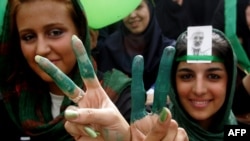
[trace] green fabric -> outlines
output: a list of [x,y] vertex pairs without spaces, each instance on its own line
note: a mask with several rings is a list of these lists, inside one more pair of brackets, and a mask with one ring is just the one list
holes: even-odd
[[9,21],[4,19],[8,19],[9,18],[9,14],[8,10],[6,13],[6,9],[9,9],[9,6],[7,2],[9,0],[2,0],[0,3],[0,10],[1,8],[0,15],[0,44],[1,42],[0,51],[0,78],[3,78],[1,79],[0,80],[0,86],[3,82],[4,84],[3,80],[9,73],[8,74],[9,65],[7,63],[8,57],[5,53],[5,44],[7,40],[9,32],[6,31],[9,31]]
[[[65,96],[61,108],[60,106],[61,114],[57,118],[53,119],[51,112],[51,100],[47,86],[33,71],[29,69],[25,70],[23,68],[29,67],[25,62],[24,58],[20,59],[15,59],[21,56],[21,52],[12,52],[6,49],[19,46],[10,46],[14,43],[18,44],[19,41],[10,33],[10,12],[8,6],[5,15],[4,13],[3,31],[0,37],[0,76],[1,80],[0,91],[3,94],[5,106],[12,120],[20,130],[23,130],[26,134],[37,138],[41,140],[66,141],[71,141],[74,139],[64,130],[64,122],[65,122],[63,114],[66,107],[75,104]],[[113,72],[106,73],[103,82],[107,88],[111,89],[115,94],[119,96],[119,95],[125,87],[129,85],[130,79],[118,71],[114,70]],[[89,56],[90,54],[90,37],[88,29],[88,24],[86,24],[83,6],[80,4],[79,0],[72,0],[76,13],[79,18],[79,23],[82,27],[83,32],[82,34],[86,35],[86,39],[83,43]],[[75,84],[83,88],[83,84],[78,68],[71,78]],[[9,74],[22,69],[22,73],[18,72],[11,74]],[[13,54],[18,54],[19,56],[13,57]],[[7,81],[7,77],[14,78]],[[118,82],[117,78],[121,78]],[[29,80],[25,77],[28,76]]]
[[107,90],[109,89],[113,91],[116,95],[118,95],[126,88],[131,84],[131,79],[126,75],[120,71],[116,69],[112,69],[112,71],[108,71],[104,73],[103,78],[103,82],[104,82],[102,86],[103,86],[103,88]]
[[238,39],[237,35],[236,34],[236,23],[237,19],[236,14],[237,11],[236,10],[237,5],[236,4],[237,0],[225,0],[225,33],[231,42],[233,46],[233,48],[236,54],[238,60],[238,64],[248,73],[250,72],[250,63],[249,59],[242,46]]
[[2,28],[3,24],[4,16],[6,8],[6,7],[8,0],[1,0],[0,3],[0,35],[1,35],[3,27]]
[[[228,68],[234,73],[228,77],[232,77],[232,81],[228,81],[229,85],[227,89],[227,97],[224,104],[225,109],[222,109],[224,110],[218,112],[219,115],[216,120],[219,120],[211,127],[213,131],[204,130],[203,128],[202,128],[189,116],[187,114],[181,106],[178,100],[177,93],[176,95],[176,91],[173,86],[169,94],[171,102],[170,107],[171,112],[173,117],[178,123],[179,126],[184,128],[189,136],[189,140],[192,141],[222,141],[224,136],[224,125],[235,125],[237,124],[236,119],[231,109],[235,90],[235,86],[237,70],[236,71],[237,65],[237,60],[235,54],[233,54],[234,58],[228,58],[232,64],[232,68]],[[223,34],[220,32],[218,32],[218,34]],[[175,73],[173,71],[172,77]],[[174,79],[173,83],[175,83]],[[173,79],[176,77],[171,78]],[[178,43],[178,38],[177,41]]]
[[199,60],[203,60],[215,62],[223,62],[223,59],[219,58],[215,56],[206,56],[202,55],[198,56],[199,55],[195,56],[190,56],[192,55],[186,56],[187,55],[183,56],[182,56],[176,59],[176,61],[182,61],[193,60],[191,61]]
[[[15,82],[7,83],[6,77],[10,75],[15,69],[15,64],[9,63],[9,59],[12,59],[13,57],[8,51],[5,47],[9,47],[13,37],[9,36],[10,15],[9,6],[10,3],[8,3],[5,14],[3,24],[3,30],[0,37],[1,48],[0,49],[0,65],[1,79],[1,84],[3,84],[0,89],[2,94],[4,98],[5,106],[12,120],[20,130],[33,137],[41,139],[41,140],[46,139],[60,141],[73,141],[74,139],[65,131],[64,126],[64,120],[63,111],[68,105],[73,104],[66,96],[64,99],[61,108],[61,114],[54,120],[51,114],[51,101],[50,96],[48,91],[46,92],[47,89],[40,88],[41,90],[34,91],[35,88],[31,88],[33,84],[28,84],[25,79],[21,78],[21,75],[17,75]],[[83,13],[78,0],[72,0],[74,6],[80,17],[84,17]],[[72,76],[73,81],[81,87],[83,83],[80,76],[78,71],[76,71],[75,75]],[[84,43],[86,48],[90,51],[90,46],[88,30],[83,33],[87,35],[86,40]],[[39,80],[37,82],[33,82],[38,84],[43,82]],[[85,28],[88,29],[87,25]]]

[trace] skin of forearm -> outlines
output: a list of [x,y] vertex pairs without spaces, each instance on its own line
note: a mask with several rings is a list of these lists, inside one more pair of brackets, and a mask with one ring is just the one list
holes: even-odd
[[249,95],[250,95],[250,74],[249,74],[245,76],[242,81],[245,88]]

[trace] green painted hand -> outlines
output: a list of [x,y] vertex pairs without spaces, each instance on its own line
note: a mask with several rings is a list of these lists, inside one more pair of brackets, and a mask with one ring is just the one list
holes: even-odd
[[[170,82],[171,69],[174,55],[175,53],[175,49],[170,46],[165,48],[162,57],[159,68],[157,79],[155,85],[155,89],[153,105],[152,112],[158,114],[160,113],[163,107],[165,107],[166,103],[167,94],[170,90],[171,83]],[[131,93],[132,97],[132,112],[131,116],[132,122],[133,122],[142,118],[146,116],[147,114],[145,107],[145,101],[146,97],[145,92],[143,81],[143,74],[144,66],[143,57],[140,55],[136,55],[133,61],[132,72],[132,89]]]
[[162,56],[159,68],[157,79],[155,84],[155,88],[153,105],[152,112],[148,113],[145,108],[145,99],[146,101],[145,95],[146,95],[143,82],[143,74],[144,66],[143,57],[140,55],[138,55],[134,58],[132,66],[132,91],[131,93],[132,97],[132,101],[131,128],[132,140],[135,141],[168,141],[178,140],[182,141],[188,140],[186,133],[182,128],[178,128],[178,124],[172,119],[171,113],[166,107],[165,109],[167,95],[170,90],[171,86],[170,80],[171,72],[172,65],[175,52],[175,48],[170,46],[165,48]]
[[85,140],[92,141],[90,140],[101,141],[106,140],[115,141],[119,139],[121,141],[128,141],[130,138],[129,124],[127,122],[120,113],[119,111],[110,99],[102,87],[96,75],[90,60],[89,59],[86,51],[84,46],[81,41],[77,36],[73,35],[72,38],[72,44],[73,50],[76,56],[77,61],[81,76],[86,88],[85,92],[80,88],[66,75],[63,72],[47,59],[41,56],[36,56],[35,60],[36,60],[41,69],[45,71],[54,81],[57,85],[69,98],[74,100],[79,106],[71,106],[66,109],[65,114],[66,121],[65,126],[66,130],[77,140]]

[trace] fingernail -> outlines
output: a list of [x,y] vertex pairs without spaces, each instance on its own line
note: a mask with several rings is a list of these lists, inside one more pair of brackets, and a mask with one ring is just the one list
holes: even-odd
[[85,131],[90,137],[95,138],[98,136],[97,132],[95,132],[92,128],[88,127],[85,126],[84,129]]
[[66,110],[65,111],[65,118],[68,119],[73,119],[77,118],[79,114],[76,110],[68,109]]
[[159,120],[162,122],[164,122],[167,118],[168,114],[166,109],[164,108],[162,108],[162,109],[159,116]]
[[41,56],[37,55],[35,56],[35,60],[37,63],[40,62],[41,58]]
[[72,35],[72,40],[75,40],[79,38],[75,35]]

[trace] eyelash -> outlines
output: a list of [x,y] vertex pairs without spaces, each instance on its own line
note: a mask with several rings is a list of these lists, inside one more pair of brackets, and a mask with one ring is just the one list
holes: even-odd
[[[63,30],[59,29],[53,29],[51,30],[47,33],[46,33],[48,37],[53,38],[57,38],[61,35],[63,34]],[[36,36],[36,34],[34,33],[29,33],[25,34],[21,36],[21,40],[25,41],[26,42],[32,42]]]
[[[50,31],[49,33],[54,34],[56,32],[58,33],[56,35],[52,35],[52,36],[58,36],[61,35],[63,33],[63,31],[59,29],[54,29]],[[58,34],[59,33],[59,34]]]
[[221,78],[219,75],[215,74],[210,74],[208,77],[215,80],[216,78],[216,80]]
[[28,42],[32,40],[34,37],[34,35],[29,33],[30,34],[26,34],[22,36],[21,35],[21,40]]
[[[179,76],[182,80],[187,81],[188,81],[195,77],[193,74],[189,73],[185,74],[182,74]],[[209,80],[215,81],[221,78],[220,75],[216,74],[211,73],[213,74],[208,74],[207,77]]]

